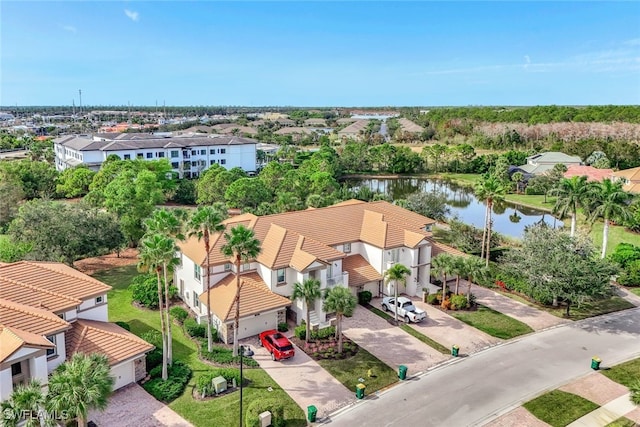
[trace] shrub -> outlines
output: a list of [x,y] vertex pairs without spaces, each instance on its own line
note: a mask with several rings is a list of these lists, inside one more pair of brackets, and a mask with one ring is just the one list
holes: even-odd
[[183,321],[183,325],[185,330],[190,337],[195,338],[202,338],[206,337],[206,325],[198,324],[194,318],[188,317]]
[[162,366],[158,366],[154,368],[149,372],[152,379],[143,385],[146,391],[153,395],[158,400],[168,402],[180,396],[183,392],[192,375],[192,371],[190,367],[181,361],[174,361],[172,365],[168,368],[168,376],[167,380],[162,380],[161,375]]
[[306,338],[306,325],[304,321],[302,324],[298,326],[294,329],[294,333],[297,338],[301,340],[305,340]]
[[[129,287],[132,292],[132,296],[133,300],[150,309],[158,309],[158,301],[157,280],[156,276],[147,274],[148,275],[139,275],[135,277]],[[169,286],[169,296],[171,300],[177,295],[177,289],[173,286]],[[164,298],[164,286],[161,292]]]
[[619,284],[626,286],[640,286],[640,260],[635,260],[628,263],[626,267],[621,273],[617,280]]
[[358,293],[358,303],[361,305],[368,305],[372,299],[372,293],[369,291],[362,291]]
[[188,312],[182,307],[178,306],[170,308],[170,312],[171,316],[175,318],[179,323],[183,323],[184,321],[188,316]]
[[277,330],[280,332],[287,332],[289,329],[288,324],[285,322],[280,322],[282,323],[278,323]]
[[433,305],[438,305],[440,302],[441,295],[435,294],[429,294],[427,297],[427,303]]
[[153,345],[157,348],[162,348],[162,334],[158,331],[154,329],[153,329],[146,332],[141,335],[141,338],[147,342]]
[[249,404],[246,413],[246,427],[260,427],[259,418],[259,414],[265,411],[268,411],[272,413],[272,427],[284,427],[286,423],[284,417],[284,406],[280,401],[270,398],[257,400]]
[[476,296],[473,294],[469,294],[468,297],[468,304],[469,308],[470,308],[476,305]]
[[450,298],[446,298],[442,301],[441,306],[441,308],[445,310],[447,310],[451,309],[451,300]]
[[451,308],[455,310],[461,309],[465,309],[466,308],[468,303],[467,298],[465,295],[454,295],[450,298],[451,304]]
[[240,384],[240,374],[239,369],[229,368],[220,368],[205,373],[198,378],[196,385],[197,390],[201,395],[203,394],[206,396],[213,395],[214,391],[211,386],[213,379],[219,376],[224,377],[227,383],[231,383],[235,378],[236,384]]
[[323,340],[333,336],[335,336],[336,330],[335,332],[335,327],[331,326],[316,330],[318,331],[312,331],[311,334],[311,338],[314,339]]
[[156,348],[147,354],[146,359],[146,368],[147,372],[149,372],[154,368],[162,363],[162,359],[163,357],[161,348]]
[[[240,356],[233,357],[233,350],[219,346],[214,346],[211,352],[208,352],[206,340],[202,340],[200,344],[201,350],[201,356],[205,359],[223,365],[231,365],[240,363]],[[243,365],[249,367],[257,367],[258,363],[254,359],[247,357],[243,357]]]
[[119,326],[128,331],[131,331],[131,328],[129,324],[125,322],[121,321],[116,321],[115,324]]

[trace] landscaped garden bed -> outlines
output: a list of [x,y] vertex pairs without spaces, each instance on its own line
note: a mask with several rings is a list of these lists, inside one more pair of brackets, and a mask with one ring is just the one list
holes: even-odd
[[294,344],[315,360],[332,359],[344,359],[354,356],[359,351],[359,346],[349,339],[343,336],[343,350],[341,354],[338,350],[338,340],[335,336],[336,332],[333,326],[311,331],[311,336],[309,342],[305,342],[306,330],[305,322],[295,329],[295,336],[291,339]]

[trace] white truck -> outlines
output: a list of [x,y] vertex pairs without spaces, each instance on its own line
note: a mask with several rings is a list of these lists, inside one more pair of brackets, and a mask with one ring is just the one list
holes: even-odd
[[412,301],[405,297],[399,297],[397,300],[393,297],[384,297],[381,304],[383,310],[395,313],[395,306],[397,305],[398,319],[404,319],[407,323],[411,321],[416,323],[421,321],[426,318],[426,312],[414,306]]

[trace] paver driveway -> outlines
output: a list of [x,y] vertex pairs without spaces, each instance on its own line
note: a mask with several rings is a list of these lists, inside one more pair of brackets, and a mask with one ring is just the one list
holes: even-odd
[[89,411],[88,419],[95,422],[98,426],[119,427],[192,427],[194,426],[164,404],[158,401],[137,384],[132,384],[117,391],[110,397],[108,406],[104,412],[96,411]]
[[350,391],[299,348],[294,345],[296,354],[293,358],[281,361],[272,361],[268,352],[262,347],[254,345],[258,341],[254,338],[250,344],[255,353],[254,358],[273,380],[306,412],[308,406],[313,405],[318,409],[318,418],[322,418],[348,404],[355,401],[354,393]]
[[392,325],[381,317],[363,307],[357,306],[352,317],[343,319],[343,334],[349,338],[394,369],[401,365],[407,366],[411,375],[421,372],[449,358],[431,347],[423,343],[398,327]]

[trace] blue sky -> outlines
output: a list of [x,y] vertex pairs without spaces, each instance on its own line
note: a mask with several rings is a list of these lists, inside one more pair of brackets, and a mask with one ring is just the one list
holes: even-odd
[[43,2],[2,0],[0,4],[0,105],[70,105],[82,88],[83,105],[175,105],[403,106],[408,105],[531,105],[640,104],[640,2],[517,2],[417,2],[340,2],[273,2],[93,1]]

